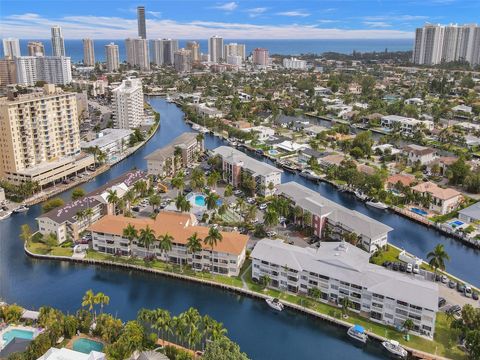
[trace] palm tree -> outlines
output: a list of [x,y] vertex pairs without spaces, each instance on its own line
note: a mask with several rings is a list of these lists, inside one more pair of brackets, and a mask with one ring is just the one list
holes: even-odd
[[130,224],[128,224],[123,230],[123,237],[127,238],[131,244],[134,239],[138,237],[138,232],[134,225]]
[[196,253],[201,251],[202,249],[201,240],[198,236],[197,232],[194,232],[187,240],[187,242],[186,247],[188,252],[189,252],[193,255],[192,258],[192,268],[193,266],[193,258],[195,254]]
[[302,217],[303,213],[303,211],[301,207],[297,206],[296,205],[293,209],[292,213],[294,218],[294,223],[297,224],[297,220]]
[[94,290],[88,289],[82,299],[82,304],[81,302],[82,307],[87,307],[89,311],[93,313],[94,307],[98,302],[98,300],[95,295],[93,291]]
[[269,207],[267,211],[265,213],[264,220],[264,224],[268,227],[272,227],[278,224],[278,214],[275,209],[274,209],[271,207]]
[[115,209],[117,202],[118,204],[119,198],[116,190],[108,190],[107,194],[108,194],[106,199],[109,204],[112,204],[112,211],[114,215],[116,213],[116,209]]
[[208,211],[214,210],[218,207],[218,203],[219,197],[216,193],[212,192],[209,192],[206,197],[205,200],[205,201],[207,208]]
[[172,177],[171,183],[172,187],[178,189],[177,196],[183,190],[185,183],[185,177],[183,173],[184,172],[181,172],[178,174],[173,178]]
[[162,236],[159,237],[159,248],[161,251],[165,256],[166,257],[167,252],[171,251],[172,249],[172,243],[174,239],[173,236],[172,236],[167,233]]
[[191,204],[189,200],[187,200],[185,196],[183,194],[179,193],[176,198],[175,203],[177,210],[183,212],[189,212],[191,208]]
[[143,180],[138,180],[134,185],[134,190],[137,191],[135,192],[143,197],[147,190],[147,183]]
[[21,227],[21,232],[20,237],[23,241],[24,243],[28,245],[28,244],[31,239],[33,235],[30,226],[27,224],[23,224]]
[[218,182],[221,178],[220,172],[214,171],[207,177],[207,185],[210,187],[216,188]]
[[348,297],[344,297],[341,299],[342,311],[344,315],[344,316],[348,315],[349,308],[352,306],[352,302]]
[[161,204],[161,199],[160,195],[156,194],[153,194],[153,195],[149,197],[149,202],[152,206],[154,210]]
[[223,238],[223,236],[218,229],[214,227],[210,227],[208,234],[205,238],[204,240],[204,244],[208,245],[211,249],[211,267],[210,271],[213,272],[213,249],[217,244],[220,240],[221,242]]
[[405,331],[408,336],[409,330],[410,332],[413,328],[414,330],[415,325],[412,319],[406,319],[404,323],[403,324],[403,328]]
[[88,224],[90,227],[92,216],[93,218],[94,213],[93,209],[89,207],[85,209],[84,210],[84,215],[88,220]]
[[103,313],[103,309],[104,305],[108,305],[110,300],[109,296],[108,296],[101,292],[100,292],[95,295],[95,297],[96,303],[100,304],[101,309],[101,313]]
[[154,231],[147,224],[146,228],[141,229],[139,233],[138,240],[140,245],[141,244],[145,249],[146,247],[147,253],[149,250],[151,245],[154,243],[156,239]]
[[126,202],[128,210],[130,210],[131,205],[135,202],[136,198],[136,195],[134,189],[130,189],[124,194],[123,198]]
[[172,330],[171,325],[172,321],[170,313],[166,310],[162,309],[158,309],[153,311],[152,318],[152,327],[162,334],[161,336],[163,345],[165,345],[165,334],[169,334]]
[[436,275],[438,269],[445,270],[445,260],[450,260],[450,258],[448,254],[445,250],[443,244],[439,244],[434,247],[433,251],[432,251],[427,254],[427,259],[429,259],[429,265],[433,267]]

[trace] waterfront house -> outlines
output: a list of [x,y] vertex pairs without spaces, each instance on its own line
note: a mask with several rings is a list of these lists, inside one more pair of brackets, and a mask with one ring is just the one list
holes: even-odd
[[434,175],[436,175],[445,176],[448,168],[450,166],[458,160],[458,157],[452,156],[441,156],[443,157],[438,157],[433,160],[427,164],[427,170],[431,173],[432,173],[432,169],[434,165],[438,165],[439,171],[439,173]]
[[186,132],[176,138],[166,146],[155,151],[145,157],[147,164],[148,174],[163,177],[167,177],[174,176],[179,171],[187,167],[195,162],[199,155],[204,149],[204,141],[197,138],[198,133]]
[[242,175],[247,174],[254,178],[256,185],[256,192],[267,197],[275,193],[275,187],[281,183],[281,176],[282,170],[268,164],[252,158],[240,151],[231,147],[225,146],[220,146],[213,150],[213,154],[221,157],[222,161],[223,179],[228,183],[236,187],[241,187]]
[[462,194],[456,190],[451,188],[442,188],[434,183],[428,181],[419,184],[411,188],[413,193],[417,193],[424,198],[429,198],[429,204],[428,209],[437,212],[442,215],[449,213],[453,211],[460,205],[463,200]]
[[480,221],[480,202],[478,202],[466,208],[459,210],[459,214],[458,218],[462,221],[468,223],[473,223],[479,221]]
[[316,150],[309,148],[304,148],[299,151],[298,160],[302,162],[308,162],[312,157],[318,161],[316,162],[318,162],[320,158],[324,157],[326,154],[325,152],[320,152]]
[[421,165],[426,165],[433,161],[437,157],[437,153],[435,149],[427,147],[414,144],[411,144],[404,147],[404,151],[406,152],[407,156],[407,162],[410,166],[418,162]]
[[[108,203],[107,199],[108,195],[108,191],[116,191],[118,198],[122,198],[128,190],[133,188],[138,181],[148,181],[148,177],[145,172],[138,170],[134,170],[124,174],[101,187],[89,193],[82,198],[66,203],[65,205],[43,214],[36,218],[39,233],[43,235],[55,234],[58,242],[60,244],[68,240],[78,240],[80,234],[91,224],[107,214],[111,214],[114,212],[113,205]],[[85,213],[88,210],[90,214]],[[79,214],[86,214],[84,216]]]
[[[286,198],[290,200],[293,206],[297,206],[301,208],[304,213],[307,212],[311,214],[312,218],[311,224],[314,234],[321,239],[324,235],[328,226],[329,237],[338,240],[343,239],[347,233],[355,233],[358,237],[358,243],[367,251],[372,253],[386,245],[388,234],[392,228],[356,211],[348,209],[336,203],[325,198],[318,193],[306,187],[295,182],[288,182],[278,186],[278,195]],[[298,219],[297,222],[301,223],[303,219]]]
[[43,355],[36,360],[107,360],[105,353],[99,352],[92,350],[88,353],[85,353],[65,348],[58,348],[52,347]]
[[198,115],[203,116],[210,118],[221,118],[224,116],[223,112],[213,107],[210,107],[203,103],[199,104],[194,104],[192,105]]
[[325,169],[329,168],[333,166],[339,166],[345,160],[345,156],[342,154],[329,154],[319,159],[319,163],[321,167]]
[[386,183],[386,189],[389,190],[394,189],[400,184],[404,187],[410,187],[416,180],[415,176],[414,176],[410,174],[393,174],[388,177]]
[[305,248],[286,244],[277,240],[264,239],[258,242],[250,255],[252,262],[252,279],[260,282],[264,275],[270,278],[269,287],[293,293],[308,294],[309,290],[315,288],[321,291],[321,301],[338,305],[345,296],[351,300],[350,310],[358,313],[376,322],[402,328],[406,319],[411,319],[415,325],[413,331],[430,337],[434,336],[436,313],[438,309],[438,287],[436,283],[424,280],[402,273],[391,271],[377,265],[369,263],[369,254],[345,242],[322,242],[319,248]]
[[[114,255],[133,256],[144,258],[154,256],[166,262],[184,266],[188,265],[197,271],[207,270],[219,274],[231,276],[238,276],[246,256],[246,248],[248,237],[237,232],[221,232],[223,238],[212,248],[202,242],[208,234],[209,228],[205,226],[199,226],[194,214],[173,212],[160,212],[155,219],[147,218],[129,218],[122,216],[107,215],[89,227],[92,234],[92,246],[95,251]],[[173,237],[171,250],[167,251],[162,250],[157,239],[147,250],[138,239],[130,240],[124,237],[123,230],[130,224],[138,231],[147,227],[153,230],[157,238],[166,234]],[[202,250],[192,254],[186,247],[188,240],[195,232],[201,240]]]
[[431,121],[424,121],[412,118],[409,118],[397,115],[386,115],[381,117],[381,127],[388,129],[394,128],[395,124],[399,124],[400,131],[406,135],[412,135],[418,127],[424,127],[428,130],[433,130],[435,124]]
[[258,140],[261,141],[265,141],[274,136],[275,134],[275,130],[269,127],[260,125],[261,126],[257,126],[248,128],[242,128],[241,130],[245,132],[252,132],[258,136]]

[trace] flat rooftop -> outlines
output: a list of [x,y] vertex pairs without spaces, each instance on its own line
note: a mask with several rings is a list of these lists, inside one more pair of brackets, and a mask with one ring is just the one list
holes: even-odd
[[281,173],[283,171],[271,165],[255,159],[234,148],[227,146],[220,146],[213,150],[214,155],[220,155],[224,159],[229,162],[236,163],[243,163],[242,167],[244,167],[256,174],[265,176],[270,174],[273,172]]

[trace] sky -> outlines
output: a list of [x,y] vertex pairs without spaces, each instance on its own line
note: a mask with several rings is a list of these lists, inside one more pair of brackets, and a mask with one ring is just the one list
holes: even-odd
[[273,1],[251,0],[223,1],[197,0],[151,0],[147,1],[113,0],[0,0],[0,36],[27,39],[50,39],[50,26],[61,25],[65,39],[79,39],[87,37],[95,39],[123,39],[137,36],[136,5],[146,6],[147,38],[205,39],[213,35],[219,35],[231,39],[401,39],[414,37],[414,29],[426,23],[472,23],[480,21],[480,0],[279,0]]

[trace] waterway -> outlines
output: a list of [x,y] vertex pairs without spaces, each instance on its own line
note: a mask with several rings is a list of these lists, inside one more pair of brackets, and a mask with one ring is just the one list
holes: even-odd
[[[0,222],[0,298],[8,302],[15,302],[29,308],[35,308],[47,304],[72,313],[80,306],[81,299],[86,290],[102,291],[110,296],[111,300],[108,310],[125,320],[134,318],[139,308],[166,308],[174,314],[181,312],[192,306],[224,323],[232,339],[240,344],[243,350],[253,359],[309,359],[320,358],[331,359],[342,358],[363,360],[381,358],[382,354],[377,347],[357,348],[348,341],[342,331],[325,323],[288,310],[279,314],[272,311],[261,301],[243,297],[213,288],[148,274],[110,268],[31,259],[24,255],[23,245],[19,239],[19,227],[26,222],[35,229],[35,219],[41,212],[41,207],[37,205],[30,208],[27,213],[14,215],[10,218]],[[436,232],[393,214],[368,208],[348,195],[336,192],[334,188],[326,184],[313,184],[300,177],[285,173],[282,181],[294,180],[317,190],[323,195],[348,207],[356,209],[392,226],[395,230],[391,234],[390,241],[422,257],[437,243],[443,243],[452,259],[446,267],[452,273],[478,286],[480,281],[476,266],[479,252],[465,246]],[[161,127],[152,139],[140,150],[83,186],[88,192],[133,168],[146,169],[146,164],[143,158],[152,151],[167,144],[178,135],[191,129],[183,121],[183,114],[175,105],[158,98],[150,98],[151,105],[161,114]],[[208,135],[206,139],[206,147],[211,148],[221,145],[221,140]],[[60,195],[68,200],[72,193],[68,191]]]

